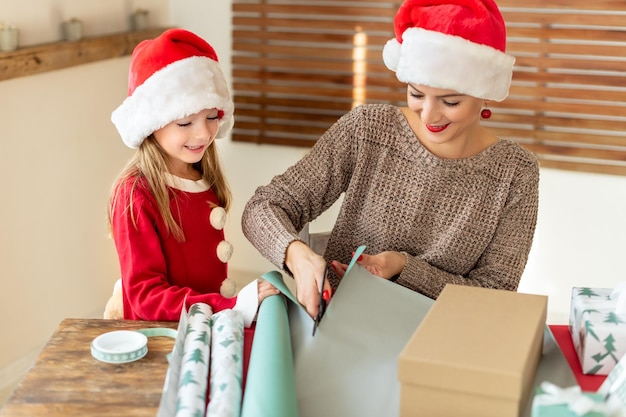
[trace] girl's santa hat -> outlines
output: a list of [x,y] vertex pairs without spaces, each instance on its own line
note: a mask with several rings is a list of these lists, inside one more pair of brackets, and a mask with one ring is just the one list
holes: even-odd
[[501,101],[507,97],[512,77],[514,57],[505,53],[506,39],[506,31],[504,21],[494,0],[406,0],[399,9],[394,20],[395,38],[388,41],[383,50],[383,58],[386,66],[396,72],[397,79],[403,82],[452,90],[475,97],[488,100]]
[[157,130],[174,121],[207,109],[218,108],[220,117],[217,138],[225,137],[234,125],[233,116],[234,108],[226,81],[219,64],[217,56],[210,44],[191,32],[181,29],[169,29],[156,38],[143,41],[136,46],[131,57],[128,86],[128,96],[124,101],[112,114],[111,118],[126,145],[131,148],[138,148],[145,138]]

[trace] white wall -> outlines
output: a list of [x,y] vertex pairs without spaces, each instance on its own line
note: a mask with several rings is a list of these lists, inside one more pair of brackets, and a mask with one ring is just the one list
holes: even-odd
[[[0,209],[0,316],[5,318],[0,325],[0,401],[28,367],[59,321],[66,317],[99,317],[118,272],[117,261],[112,242],[106,235],[106,199],[110,184],[131,153],[122,143],[109,119],[111,112],[125,97],[128,58],[121,58],[0,82],[0,95],[5,103],[0,115],[0,159],[0,175],[5,178]],[[625,277],[626,195],[626,178],[557,171],[544,169],[541,174],[539,220],[534,247],[519,291],[549,295],[549,322],[566,323],[571,285],[611,287]],[[0,0],[0,20],[19,25],[24,46],[57,40],[60,21],[75,16],[85,20],[85,36],[125,30],[128,11],[141,6],[149,9],[152,24],[183,26],[206,38],[216,49],[226,74],[230,74],[231,45],[230,0],[163,0],[87,2],[80,0]],[[243,281],[274,268],[247,241],[240,230],[240,217],[245,203],[257,187],[296,161],[307,151],[302,148],[236,143],[224,138],[219,145],[235,199],[226,232],[235,249],[230,265],[234,277]],[[332,214],[317,226],[321,230],[330,227]]]
[[571,286],[612,287],[617,283],[626,280],[626,177],[572,172],[549,169],[542,169],[540,179],[539,217],[533,245],[528,263],[518,291],[548,295],[549,321],[555,323],[567,323],[569,313]]
[[[4,178],[0,208],[0,318],[0,402],[15,381],[27,368],[60,321],[67,317],[101,316],[103,306],[119,273],[113,243],[107,238],[106,211],[108,190],[114,178],[132,153],[123,145],[110,120],[111,111],[120,104],[126,94],[128,58],[119,58],[0,82],[0,94],[3,104],[0,113],[0,176]],[[119,0],[103,2],[24,0],[20,1],[0,0],[0,19],[19,28],[22,46],[57,41],[60,36],[59,28],[61,20],[76,16],[85,22],[85,36],[127,31],[127,11],[142,4]],[[150,0],[152,23],[161,26],[167,25],[169,13],[167,0]]]

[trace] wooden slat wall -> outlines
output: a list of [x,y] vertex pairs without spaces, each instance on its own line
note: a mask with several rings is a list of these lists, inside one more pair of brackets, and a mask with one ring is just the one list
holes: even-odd
[[[404,105],[406,89],[382,63],[382,47],[393,35],[393,17],[401,2],[381,0],[233,0],[233,76],[236,118],[233,140],[310,147],[335,120],[357,104],[380,102]],[[508,30],[508,52],[517,58],[510,95],[503,103],[491,103],[493,117],[484,123],[500,136],[516,140],[537,154],[543,167],[626,175],[626,0],[499,0]]]

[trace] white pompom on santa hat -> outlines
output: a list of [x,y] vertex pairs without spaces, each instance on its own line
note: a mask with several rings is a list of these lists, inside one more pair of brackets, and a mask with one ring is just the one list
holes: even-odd
[[234,107],[225,78],[219,64],[217,55],[211,45],[193,33],[183,29],[174,28],[165,31],[156,38],[143,41],[136,46],[131,57],[128,84],[128,96],[118,108],[113,111],[111,118],[125,144],[132,149],[138,148],[145,139],[155,131],[174,121],[207,109],[219,109],[219,127],[216,138],[225,137],[232,128]]
[[487,100],[503,101],[508,95],[515,58],[505,52],[506,42],[506,32],[504,20],[494,0],[405,0],[397,12],[394,21],[395,38],[388,41],[383,50],[383,59],[387,67],[396,72],[396,76],[401,82],[453,90],[460,93]]

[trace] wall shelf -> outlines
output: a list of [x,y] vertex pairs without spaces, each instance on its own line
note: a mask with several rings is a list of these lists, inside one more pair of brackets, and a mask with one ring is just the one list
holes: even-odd
[[77,42],[61,41],[20,48],[14,51],[6,52],[0,52],[0,81],[69,67],[107,59],[130,55],[137,44],[143,40],[154,38],[163,32],[167,28],[152,28],[147,30],[127,32],[90,37],[86,37]]

